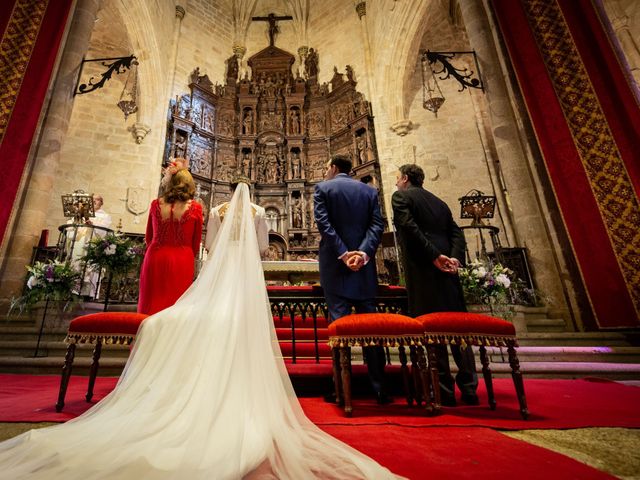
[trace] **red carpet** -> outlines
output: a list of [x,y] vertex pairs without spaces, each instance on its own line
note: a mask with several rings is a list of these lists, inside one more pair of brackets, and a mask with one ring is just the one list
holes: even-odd
[[[497,378],[495,385],[498,410],[492,413],[486,406],[448,408],[439,418],[424,417],[416,407],[410,409],[399,398],[394,405],[380,407],[368,400],[358,398],[355,403],[355,418],[344,418],[340,409],[317,398],[300,398],[302,405],[307,415],[326,432],[370,456],[393,471],[414,480],[438,478],[467,478],[477,480],[501,478],[538,479],[544,475],[545,479],[608,479],[613,477],[560,454],[508,437],[487,427],[507,429],[532,428],[568,428],[598,426],[640,427],[640,417],[636,407],[640,402],[640,389],[611,382],[576,380],[530,380],[525,382],[532,419],[526,422],[520,419],[510,380]],[[63,422],[79,415],[91,405],[84,401],[87,377],[72,377],[67,395],[67,402],[63,413],[56,413],[54,407],[59,385],[59,376],[8,375],[0,375],[0,422]],[[112,390],[117,378],[97,378],[94,399],[99,400]],[[484,390],[480,390],[481,400],[485,399]]]
[[[418,407],[408,407],[402,398],[397,398],[394,404],[382,408],[369,399],[354,399],[354,418],[345,418],[340,407],[324,403],[320,398],[301,398],[300,401],[308,417],[318,425],[393,425],[413,427],[456,426],[490,427],[500,429],[610,427],[640,428],[640,388],[606,381],[571,380],[544,380],[538,379],[524,380],[531,417],[526,421],[521,419],[511,379],[496,379],[494,383],[496,399],[498,404],[497,410],[491,411],[486,405],[486,395],[481,381],[479,392],[482,405],[473,407],[463,406],[443,409],[443,414],[437,417],[426,417]],[[90,406],[84,399],[87,383],[87,377],[72,377],[67,394],[65,407],[62,413],[56,413],[54,408],[59,386],[59,376],[9,375],[0,375],[0,422],[62,422],[80,415]],[[117,382],[117,378],[97,378],[94,399],[99,400],[112,390]]]
[[484,479],[515,478],[519,480],[538,479],[552,480],[557,479],[613,479],[614,477],[560,454],[506,436],[498,432],[484,428],[439,427],[420,429],[387,425],[383,427],[361,426],[355,428],[348,426],[321,426],[323,430],[373,458],[396,473],[412,479]]

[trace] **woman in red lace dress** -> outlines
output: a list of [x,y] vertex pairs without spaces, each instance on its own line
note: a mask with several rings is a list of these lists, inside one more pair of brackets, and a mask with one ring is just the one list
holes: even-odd
[[194,264],[200,248],[203,220],[202,206],[194,200],[195,184],[189,171],[178,162],[170,167],[168,183],[162,196],[152,201],[149,213],[145,240],[147,248],[141,270],[138,309],[140,313],[153,314],[173,305],[191,284],[194,278]]

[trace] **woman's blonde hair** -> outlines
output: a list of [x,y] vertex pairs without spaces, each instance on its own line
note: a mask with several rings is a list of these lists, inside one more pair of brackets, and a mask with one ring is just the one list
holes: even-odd
[[187,169],[181,169],[172,175],[166,190],[161,197],[168,203],[173,203],[176,201],[187,201],[194,198],[196,189],[193,177]]

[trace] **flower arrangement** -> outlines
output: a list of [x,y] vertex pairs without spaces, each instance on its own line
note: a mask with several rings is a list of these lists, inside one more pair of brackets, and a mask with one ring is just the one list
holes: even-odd
[[49,262],[37,262],[32,266],[26,266],[29,273],[25,294],[17,298],[12,300],[10,310],[17,308],[21,313],[25,308],[30,309],[38,302],[47,300],[58,302],[65,302],[63,310],[67,310],[79,297],[74,292],[78,287],[80,275],[72,266],[71,264],[57,261]]
[[512,318],[515,313],[514,304],[532,306],[540,305],[540,298],[534,290],[526,288],[525,283],[520,279],[516,277],[513,271],[499,263],[494,263],[478,260],[474,260],[464,268],[458,270],[465,298],[466,304],[475,304],[488,305],[492,313],[507,319]]
[[99,268],[105,268],[111,273],[125,273],[131,269],[141,258],[144,252],[144,247],[130,238],[112,233],[108,233],[106,236],[93,239],[87,246],[87,251],[83,259],[88,266]]

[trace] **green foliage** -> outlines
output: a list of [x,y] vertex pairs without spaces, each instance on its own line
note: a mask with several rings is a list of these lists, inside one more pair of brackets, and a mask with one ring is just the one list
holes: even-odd
[[465,298],[466,304],[473,304],[488,305],[494,315],[507,319],[513,318],[515,312],[514,305],[537,306],[541,304],[540,296],[532,289],[528,289],[523,281],[515,276],[514,272],[499,263],[492,263],[475,259],[467,267],[459,269],[459,275]]
[[35,265],[26,267],[29,273],[26,292],[23,296],[12,299],[10,312],[16,309],[20,312],[31,309],[36,303],[47,300],[57,302],[65,302],[64,306],[64,310],[68,310],[78,299],[78,295],[72,292],[79,286],[80,275],[70,264],[57,261],[49,262],[36,262]]
[[119,235],[109,233],[104,237],[94,238],[87,246],[87,251],[83,259],[88,266],[107,269],[111,274],[125,274],[139,262],[144,252],[144,247],[130,238]]

